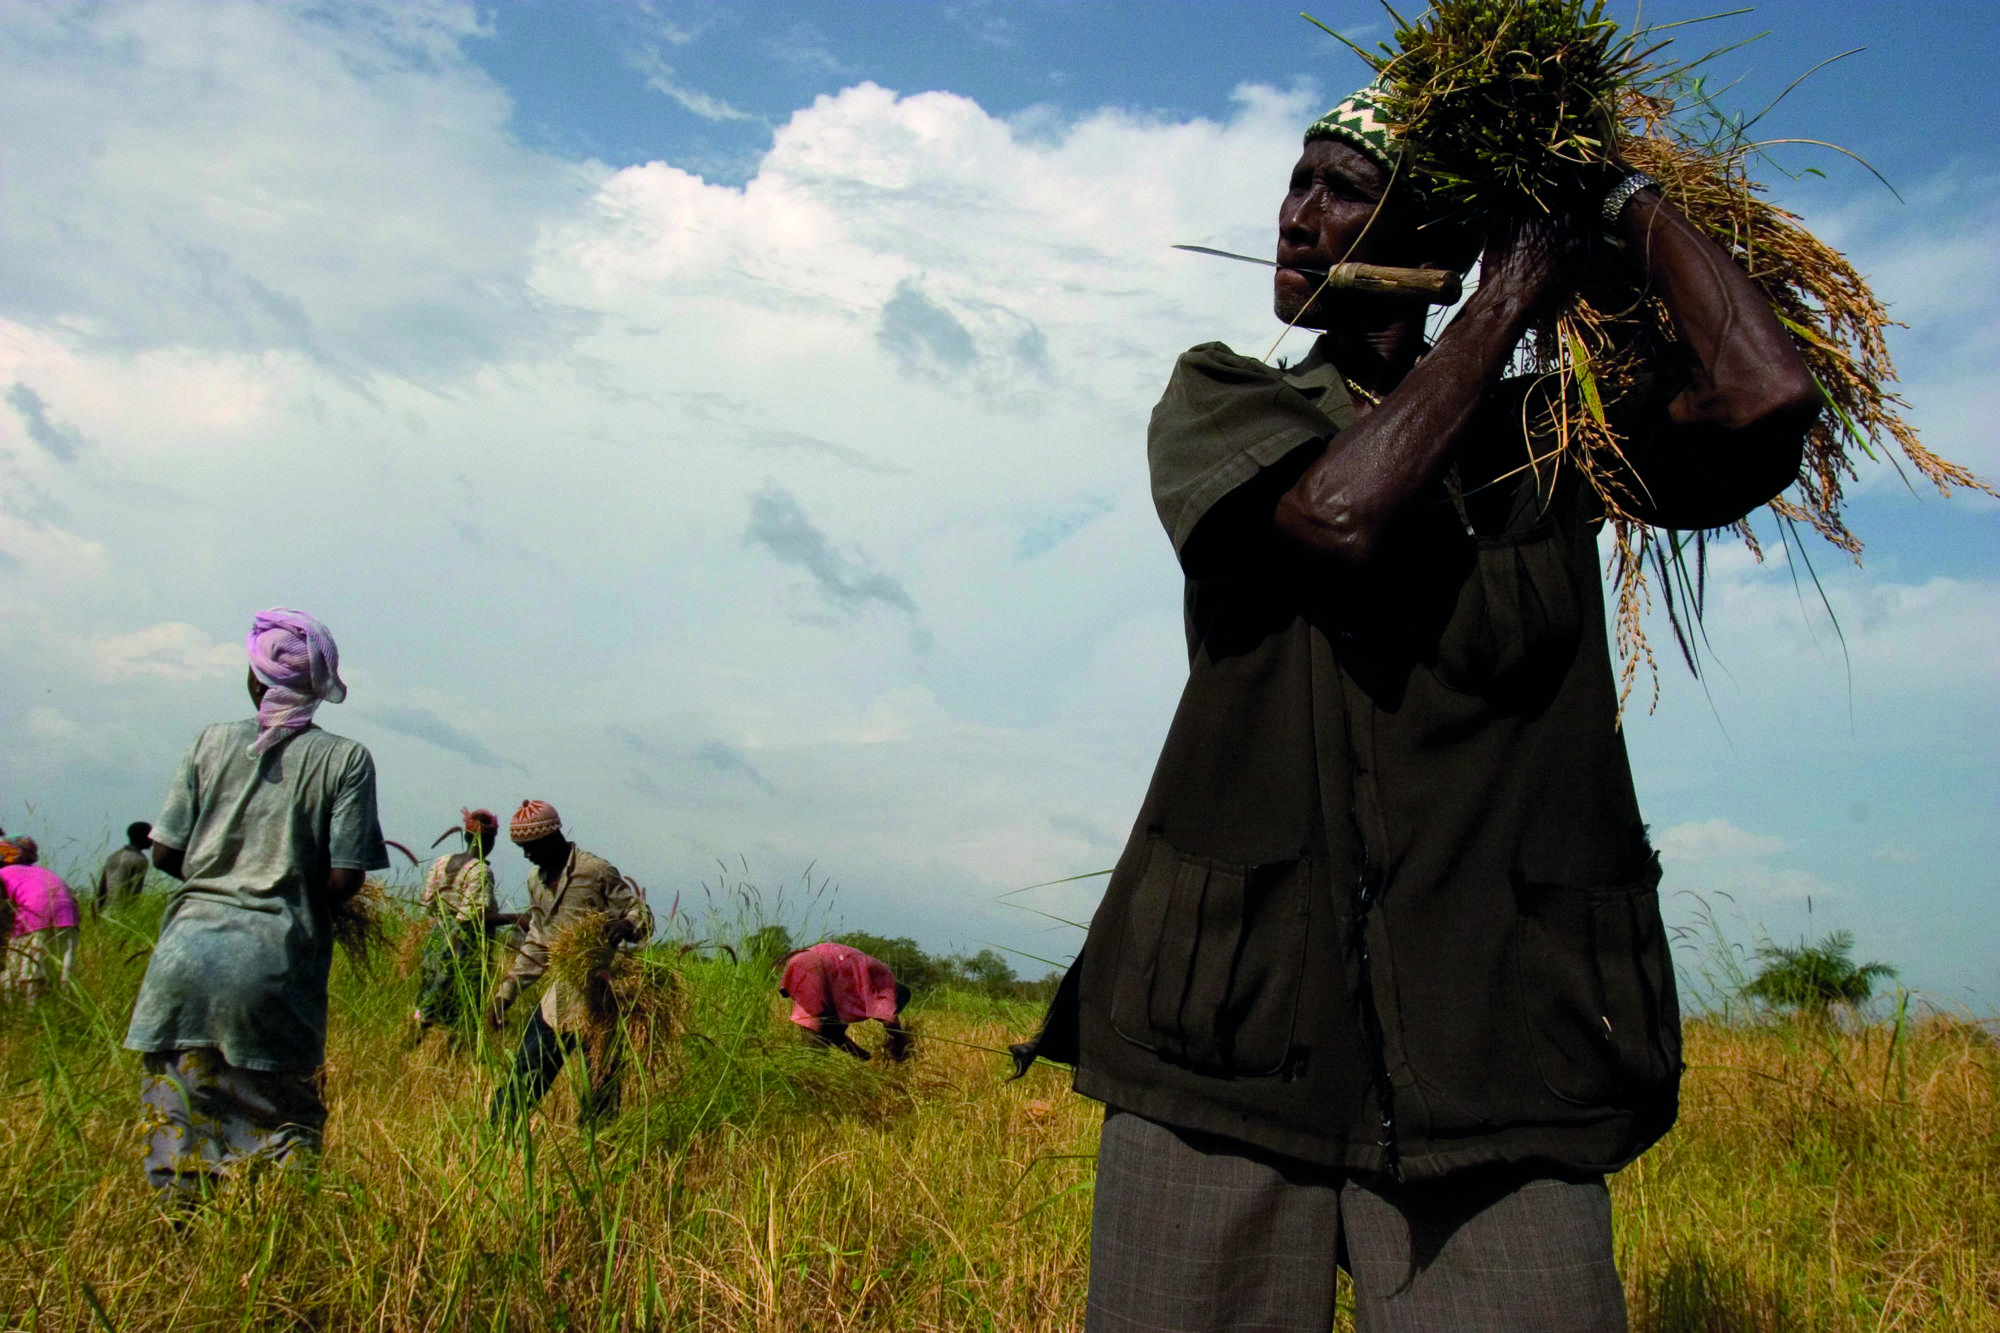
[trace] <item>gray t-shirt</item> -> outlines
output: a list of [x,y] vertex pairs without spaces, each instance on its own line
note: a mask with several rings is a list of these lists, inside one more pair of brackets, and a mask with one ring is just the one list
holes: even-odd
[[111,905],[140,894],[143,890],[150,863],[145,854],[128,847],[119,848],[109,855],[100,872],[96,888],[96,901],[99,907]]
[[124,1046],[146,1052],[198,1047],[218,1049],[229,1064],[252,1071],[314,1070],[323,1060],[332,944],[325,888],[330,868],[377,869],[389,864],[378,821],[374,761],[360,743],[310,726],[259,757],[247,753],[258,727],[253,719],[207,726],[188,751],[151,832],[155,843],[184,852],[183,882],[174,890],[134,1010]]

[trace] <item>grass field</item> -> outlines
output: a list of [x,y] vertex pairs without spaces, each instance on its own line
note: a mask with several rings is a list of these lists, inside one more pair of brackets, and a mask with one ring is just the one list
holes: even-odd
[[[900,1067],[808,1050],[788,1028],[768,968],[709,952],[679,959],[683,1034],[628,1067],[624,1116],[596,1137],[571,1127],[571,1091],[558,1089],[527,1139],[489,1130],[484,1107],[510,1046],[448,1050],[438,1034],[411,1052],[404,1020],[416,983],[388,956],[367,973],[336,960],[327,1079],[331,1116],[321,1169],[238,1184],[183,1218],[163,1212],[140,1180],[136,1057],[118,1048],[159,908],[157,897],[85,930],[76,988],[34,1007],[0,1007],[0,1318],[8,1329],[1070,1329],[1080,1327],[1097,1107],[1070,1094],[1062,1072],[1045,1067],[1010,1085],[999,1049],[1033,1028],[1035,1006],[952,992],[917,997],[918,1058]],[[1862,1030],[1690,1023],[1682,1123],[1661,1146],[1614,1181],[1621,1261],[1638,1330],[2000,1330],[2000,1052],[1977,1027],[1934,1015]]]

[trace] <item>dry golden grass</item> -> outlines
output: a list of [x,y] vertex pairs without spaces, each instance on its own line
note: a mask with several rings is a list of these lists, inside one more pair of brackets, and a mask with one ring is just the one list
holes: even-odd
[[[1853,1032],[1817,1025],[1741,1028],[1689,1025],[1682,1119],[1665,1143],[1613,1181],[1635,1327],[1752,1330],[2000,1329],[2000,1052],[1990,1035],[1973,1024],[1933,1015],[1899,1032],[1890,1024]],[[1715,1310],[1705,1322],[1691,1321],[1680,1309],[1699,1295]]]
[[[902,1066],[809,1049],[785,1023],[766,968],[683,959],[678,1037],[667,1059],[629,1062],[624,1116],[595,1138],[573,1129],[574,1090],[564,1080],[524,1140],[487,1128],[484,1106],[511,1049],[481,1036],[462,1054],[438,1043],[405,1049],[410,982],[336,964],[327,1150],[317,1178],[263,1177],[178,1220],[162,1212],[140,1180],[135,1058],[116,1050],[150,930],[143,911],[95,929],[85,942],[81,989],[63,1002],[0,1014],[0,1326],[43,1329],[347,1329],[1054,1330],[1080,1327],[1097,1107],[1070,1094],[1063,1074],[1045,1067],[1010,1085],[998,1049],[1034,1024],[1033,1007],[957,994],[918,1002],[918,1057]],[[1978,1029],[1935,1019],[1900,1032],[1690,1027],[1683,1123],[1665,1143],[1614,1182],[1623,1263],[1637,1329],[2000,1330],[2000,1055]]]

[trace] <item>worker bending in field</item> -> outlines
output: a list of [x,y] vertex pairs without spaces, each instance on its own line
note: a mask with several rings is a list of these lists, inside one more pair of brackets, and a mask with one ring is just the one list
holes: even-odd
[[254,718],[205,727],[185,754],[151,834],[154,867],[180,882],[174,887],[134,1008],[124,1046],[144,1054],[141,1092],[149,1133],[145,1172],[154,1187],[193,1195],[215,1177],[228,1177],[259,1163],[294,1165],[318,1150],[326,1116],[321,1086],[334,911],[361,889],[366,871],[390,864],[377,817],[375,767],[367,748],[313,724],[318,705],[345,699],[335,641],[325,626],[302,612],[281,608],[258,614],[247,639]]
[[[1672,963],[1655,893],[1660,870],[1633,792],[1605,628],[1597,539],[1604,503],[1545,433],[1553,377],[1505,377],[1525,334],[1596,264],[1638,265],[1678,338],[1650,349],[1648,373],[1602,406],[1625,443],[1617,485],[1640,521],[1697,530],[1730,524],[1792,482],[1819,399],[1801,357],[1756,285],[1643,175],[1606,171],[1601,210],[1475,236],[1410,192],[1397,144],[1364,92],[1312,124],[1279,206],[1274,297],[1278,319],[1325,331],[1301,365],[1281,369],[1210,342],[1182,355],[1152,416],[1147,450],[1155,504],[1184,576],[1188,681],[1129,840],[1037,1042],[1019,1053],[1074,1064],[1076,1089],[1107,1104],[1096,1169],[1086,1329],[1326,1329],[1334,1322],[1337,1269],[1351,1271],[1356,1329],[1620,1331],[1626,1324],[1605,1176],[1635,1159],[1673,1124],[1682,1062]],[[1462,270],[1483,247],[1480,286],[1431,344],[1421,303],[1329,287],[1320,277],[1341,262]]]
[[0,867],[0,883],[11,908],[12,926],[6,945],[6,965],[0,976],[7,987],[34,1001],[57,981],[69,982],[78,938],[78,908],[62,878],[39,864],[39,847],[33,838],[26,835],[13,839],[16,861]]
[[901,1061],[909,1055],[911,1036],[900,1020],[900,1012],[908,1002],[910,989],[896,980],[888,966],[855,948],[834,942],[824,942],[792,954],[785,962],[779,994],[793,1001],[790,1021],[802,1028],[809,1040],[842,1050],[864,1061],[871,1057],[847,1035],[848,1025],[869,1020],[882,1021],[887,1037],[884,1049],[892,1060]]
[[488,931],[496,926],[513,923],[515,915],[499,913],[495,899],[495,880],[488,860],[498,833],[497,819],[489,810],[462,809],[460,825],[439,836],[432,846],[455,834],[463,839],[462,850],[437,858],[427,871],[420,902],[433,920],[422,955],[419,993],[413,1017],[419,1037],[432,1026],[454,1027],[463,1015],[476,1015],[485,998]]
[[148,856],[151,830],[151,825],[143,820],[127,825],[127,844],[113,851],[104,862],[95,884],[93,911],[100,914],[107,909],[139,895],[143,890],[150,864]]
[[[511,818],[509,835],[532,865],[528,880],[527,938],[486,1009],[489,1023],[497,1032],[506,1010],[520,991],[548,970],[550,945],[567,930],[590,929],[592,917],[608,918],[604,938],[613,945],[638,945],[651,935],[654,921],[642,890],[607,861],[577,846],[563,835],[560,816],[548,801],[526,800]],[[522,1034],[513,1071],[493,1096],[489,1116],[495,1124],[517,1122],[546,1094],[571,1052],[579,1050],[591,1019],[587,997],[571,993],[571,986],[553,979]],[[616,1113],[622,1045],[610,1034],[578,1105],[579,1122],[591,1123]]]

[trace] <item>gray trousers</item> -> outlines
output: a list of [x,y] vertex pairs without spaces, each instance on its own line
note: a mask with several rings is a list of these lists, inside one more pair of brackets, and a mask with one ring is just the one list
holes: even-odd
[[1354,1282],[1356,1333],[1471,1331],[1621,1333],[1627,1327],[1623,1293],[1613,1259],[1609,1196],[1602,1179],[1579,1181],[1492,1174],[1404,1185],[1360,1183],[1333,1170],[1272,1154],[1220,1137],[1173,1129],[1112,1108],[1101,1132],[1092,1233],[1086,1333],[1142,1329],[1194,1333],[1222,1330],[1294,1330],[1327,1333],[1334,1321],[1336,1269],[1346,1267]]

